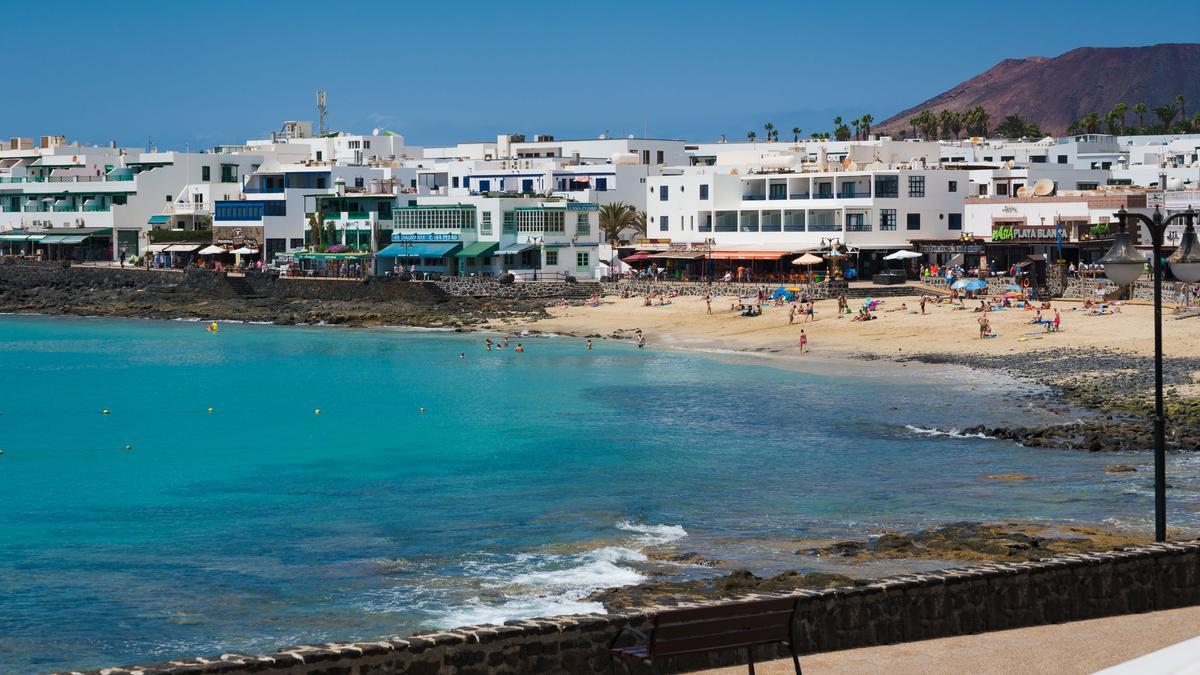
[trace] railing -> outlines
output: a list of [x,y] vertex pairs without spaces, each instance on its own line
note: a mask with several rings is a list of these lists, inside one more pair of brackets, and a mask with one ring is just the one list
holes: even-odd
[[789,194],[789,198],[794,200],[797,199],[810,199],[810,193],[794,193],[790,195]]
[[353,211],[347,213],[347,219],[356,220],[364,220],[369,219],[370,212],[364,211]]
[[808,227],[809,231],[816,232],[834,232],[841,231],[841,226],[836,223],[809,223]]
[[875,193],[875,197],[880,198],[898,198],[899,194],[898,191],[881,191],[877,189]]
[[870,192],[845,191],[837,193],[838,198],[870,198]]
[[274,193],[282,193],[286,190],[282,187],[270,187],[266,188],[262,187],[245,187],[242,192],[249,194]]
[[766,200],[766,195],[755,195],[743,195],[743,200],[750,201],[755,201]]
[[51,176],[47,177],[29,176],[12,176],[0,177],[0,183],[81,183],[104,182],[127,182],[135,180],[133,176],[117,175],[119,176]]
[[788,198],[786,193],[772,193],[769,197],[770,200],[785,200]]
[[86,212],[108,212],[112,209],[110,205],[94,205],[92,206],[85,206],[82,210]]
[[817,193],[812,195],[812,199],[831,199],[835,197],[835,194],[831,193]]
[[845,231],[852,232],[868,232],[872,231],[872,224],[868,223],[848,223],[845,228]]

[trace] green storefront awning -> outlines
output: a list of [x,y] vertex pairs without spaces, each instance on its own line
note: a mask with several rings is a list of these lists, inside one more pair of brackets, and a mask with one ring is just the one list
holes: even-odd
[[170,220],[170,216],[166,215],[154,215],[149,218],[148,223],[152,225],[157,224],[167,224]]
[[0,235],[0,241],[28,241],[29,238],[28,235],[20,234],[6,234],[4,235]]
[[58,244],[63,242],[61,240],[68,238],[62,235],[46,235],[41,241],[42,244]]
[[64,235],[59,243],[66,245],[78,244],[82,243],[88,239],[89,235]]
[[465,247],[454,255],[458,258],[474,258],[487,257],[491,256],[498,247],[498,242],[476,242]]
[[456,242],[453,243],[394,243],[383,249],[376,254],[377,257],[408,257],[441,258],[451,254],[458,250],[461,244]]

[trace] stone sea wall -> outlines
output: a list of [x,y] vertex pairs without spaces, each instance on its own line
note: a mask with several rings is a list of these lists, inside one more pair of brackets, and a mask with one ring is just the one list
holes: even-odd
[[[1133,547],[1100,553],[1060,555],[1032,562],[998,563],[886,578],[864,586],[792,593],[801,599],[796,626],[801,653],[812,653],[1174,608],[1200,604],[1200,542],[1190,541]],[[614,615],[585,615],[514,621],[501,625],[472,626],[376,641],[289,647],[269,656],[230,654],[92,672],[114,675],[141,673],[185,674],[275,672],[279,673],[363,675],[370,673],[469,675],[489,673],[609,673],[607,646],[625,623],[645,631],[655,609]],[[673,667],[685,670],[737,663],[743,654],[719,653],[680,659]],[[762,648],[757,659],[783,656],[779,648]],[[784,596],[788,594],[758,594],[746,599]]]
[[472,277],[446,277],[435,282],[437,287],[447,295],[456,296],[511,298],[529,299],[540,298],[576,297],[580,292],[586,295],[599,291],[599,285],[594,282],[573,283],[558,281],[519,282],[508,284],[502,284],[492,278]]
[[[617,282],[606,282],[602,284],[605,294],[616,295],[626,290],[635,296],[644,296],[652,292],[667,294],[673,291],[684,296],[702,296],[710,294],[714,296],[743,296],[753,298],[761,288],[766,288],[768,296],[782,285],[778,283],[672,282],[657,282],[650,280],[622,280]],[[782,284],[784,288],[799,288],[800,294],[816,300],[836,298],[838,294],[846,291],[846,283],[804,285]]]

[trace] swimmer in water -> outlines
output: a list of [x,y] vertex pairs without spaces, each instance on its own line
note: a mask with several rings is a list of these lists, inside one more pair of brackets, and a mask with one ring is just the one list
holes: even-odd
[[488,352],[492,351],[492,342],[490,338],[488,338],[485,342],[485,348]]
[[209,332],[215,333],[218,332],[219,328],[218,329],[218,325],[215,321],[210,323],[208,327]]
[[517,344],[514,350],[516,352],[524,352],[524,349],[521,343],[517,343]]
[[460,360],[466,359],[465,358],[465,353],[461,353],[461,351],[459,356]]
[[509,339],[506,335],[503,339],[503,342],[502,346],[503,348],[507,348],[509,343]]
[[586,349],[588,350],[592,350],[592,340],[588,339],[586,343]]

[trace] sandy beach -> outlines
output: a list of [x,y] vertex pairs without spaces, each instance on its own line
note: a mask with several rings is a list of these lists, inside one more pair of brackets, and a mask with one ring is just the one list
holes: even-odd
[[[957,310],[948,302],[927,304],[925,315],[920,314],[919,297],[885,298],[869,322],[852,321],[850,316],[838,317],[836,300],[816,301],[814,320],[806,323],[798,311],[793,325],[789,325],[789,306],[764,305],[762,316],[742,317],[730,307],[738,302],[736,296],[714,296],[711,316],[702,297],[675,297],[666,305],[643,306],[644,298],[604,297],[599,306],[550,307],[551,317],[526,325],[531,329],[568,334],[610,336],[615,332],[625,336],[640,328],[650,346],[768,352],[805,358],[844,357],[865,354],[891,358],[918,354],[1009,355],[1068,348],[1102,348],[1146,356],[1153,354],[1153,307],[1147,304],[1127,304],[1116,308],[1118,313],[1090,317],[1079,302],[1056,300],[1051,303],[1061,314],[1061,332],[1047,334],[1042,326],[1031,324],[1036,312],[1011,309],[987,313],[996,338],[979,339],[979,313],[971,310],[979,301],[967,303],[968,310]],[[1176,320],[1170,309],[1164,311],[1164,346],[1167,357],[1200,354],[1200,319]],[[799,344],[801,329],[808,336],[809,353],[802,353]],[[863,301],[851,298],[849,307],[856,311]],[[1043,318],[1053,319],[1053,310],[1043,312]]]

